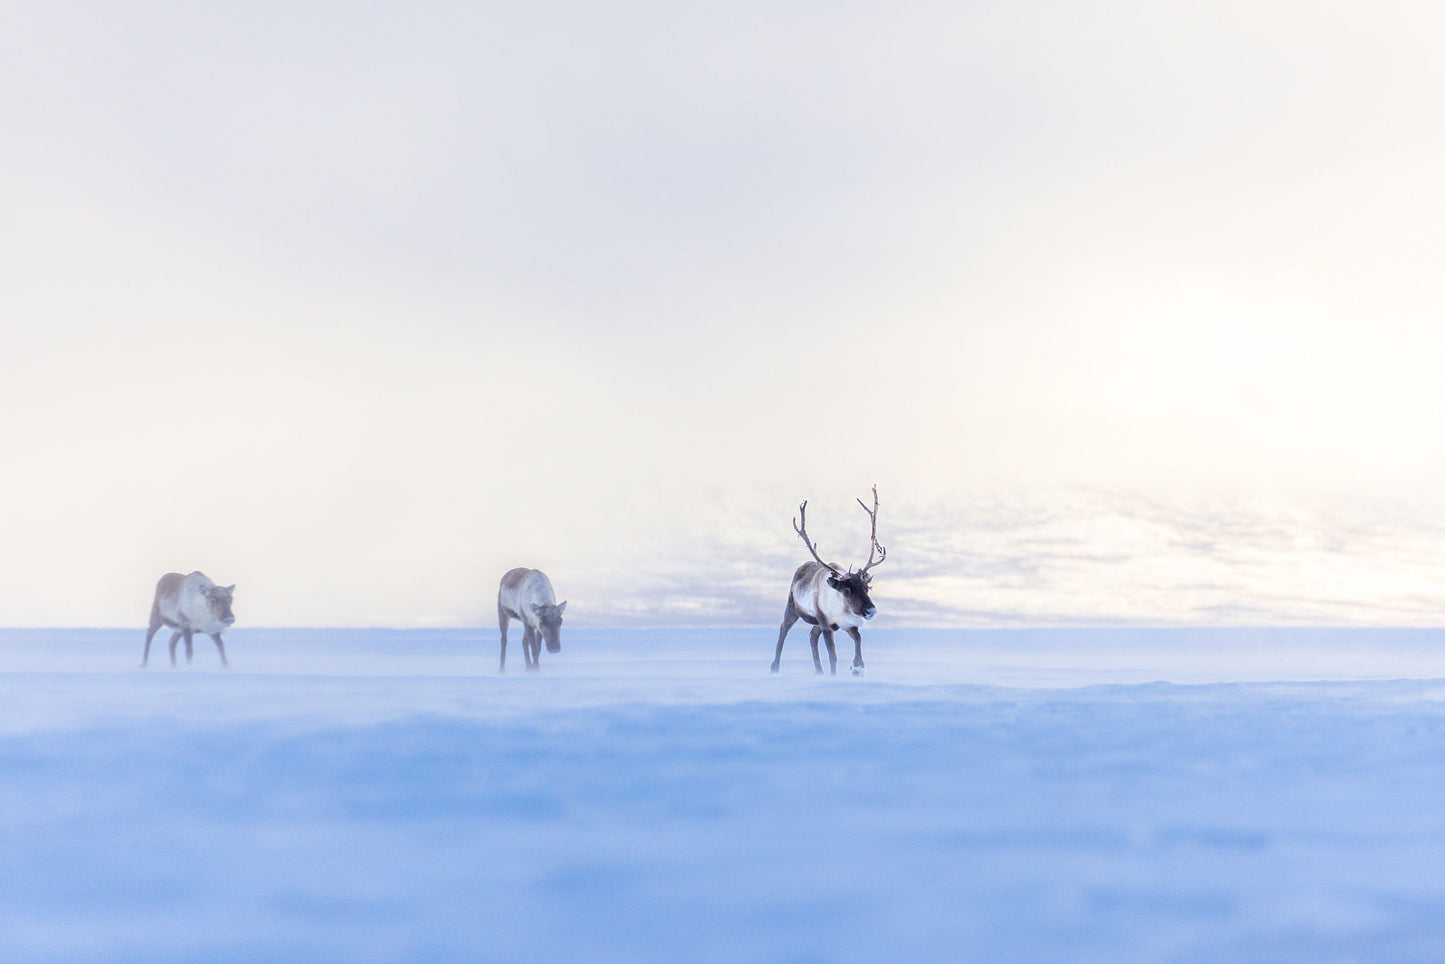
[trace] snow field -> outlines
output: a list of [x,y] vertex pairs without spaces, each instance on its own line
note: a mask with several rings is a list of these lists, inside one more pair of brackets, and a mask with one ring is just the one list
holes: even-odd
[[767,676],[775,629],[564,630],[562,654],[543,654],[541,674],[496,674],[496,631],[238,630],[227,641],[235,671],[219,673],[214,650],[198,646],[193,668],[136,670],[143,633],[132,630],[0,630],[0,959],[19,961],[507,961],[873,961],[907,959],[978,961],[1427,961],[1445,944],[1445,677],[1434,631],[1310,630],[865,631],[866,679],[814,677],[805,636],[790,636],[779,678]]

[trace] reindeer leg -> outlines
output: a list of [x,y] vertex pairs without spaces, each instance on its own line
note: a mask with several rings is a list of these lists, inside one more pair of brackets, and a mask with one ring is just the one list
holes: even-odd
[[146,637],[141,668],[147,667],[149,651],[151,644],[153,638],[159,629],[161,624],[155,623],[149,627]]
[[229,666],[220,633],[208,634],[217,646],[223,668],[229,669]]
[[818,641],[822,631],[820,626],[814,625],[811,630],[809,640],[815,667],[815,674],[822,675],[823,671],[819,655]]
[[790,592],[780,628],[774,660],[771,665],[770,672],[776,675],[779,671],[780,659],[785,637],[790,629],[799,618],[799,615]]
[[532,627],[526,624],[522,642],[526,656],[527,670],[534,671],[538,670],[536,639],[536,633]]
[[836,675],[836,665],[837,659],[834,640],[833,629],[823,627],[820,623],[820,628],[822,633],[829,657],[830,663],[830,675]]
[[499,603],[498,610],[498,615],[501,641],[499,673],[505,672],[505,664],[509,619],[507,613],[503,610]]
[[855,655],[851,669],[852,675],[857,676],[862,676],[864,669],[863,659],[861,653],[861,635],[858,627],[850,627],[847,631],[852,638],[855,644]]
[[176,646],[183,634],[181,631],[176,631],[172,636],[169,642],[170,663],[174,668],[176,665]]
[[187,631],[184,635],[185,648],[186,652],[186,663],[190,667],[193,657],[193,631]]

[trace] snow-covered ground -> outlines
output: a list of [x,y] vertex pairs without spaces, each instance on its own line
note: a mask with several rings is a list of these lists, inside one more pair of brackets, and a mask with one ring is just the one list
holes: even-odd
[[495,631],[249,630],[238,627],[227,640],[234,671],[222,673],[210,640],[198,639],[194,667],[170,670],[163,645],[140,672],[141,630],[0,630],[0,957],[7,961],[1209,961],[1437,961],[1445,940],[1445,630],[877,630],[865,633],[866,678],[815,678],[801,626],[789,640],[780,677],[769,677],[774,629],[642,630],[564,629],[562,654],[543,654],[541,674],[497,671]]

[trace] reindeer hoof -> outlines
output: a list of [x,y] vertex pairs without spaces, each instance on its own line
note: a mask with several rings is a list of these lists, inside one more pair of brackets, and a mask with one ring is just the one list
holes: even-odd
[[862,677],[864,674],[864,667],[860,666],[853,666],[850,671],[854,677]]

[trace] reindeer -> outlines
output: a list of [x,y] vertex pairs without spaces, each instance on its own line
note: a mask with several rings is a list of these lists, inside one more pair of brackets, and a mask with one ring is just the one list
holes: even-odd
[[853,676],[862,676],[864,671],[859,625],[875,615],[876,610],[868,594],[871,581],[869,571],[886,558],[886,549],[878,543],[876,536],[878,498],[875,484],[873,488],[874,504],[870,511],[860,498],[859,505],[869,514],[872,527],[870,557],[862,570],[844,572],[819,557],[815,544],[806,534],[806,499],[800,506],[800,518],[793,521],[794,528],[816,561],[802,564],[794,573],[771,668],[772,674],[778,674],[785,636],[799,618],[812,626],[809,640],[817,675],[823,672],[818,649],[818,636],[824,637],[830,662],[830,672],[835,676],[837,659],[833,634],[840,629],[845,630],[855,642],[855,655],[851,669]]
[[504,673],[509,619],[520,619],[525,627],[522,641],[527,671],[538,670],[541,644],[545,640],[548,653],[560,652],[560,627],[567,602],[556,603],[553,587],[546,575],[539,570],[516,568],[509,571],[502,577],[498,597],[498,613],[501,642],[499,671]]
[[187,666],[191,664],[193,653],[193,636],[197,631],[209,635],[217,646],[222,666],[229,669],[221,634],[236,621],[232,611],[234,586],[220,587],[198,570],[186,575],[168,573],[161,577],[157,585],[144,647],[142,668],[147,667],[151,641],[163,624],[175,630],[169,642],[170,664],[176,666],[176,649],[178,641],[184,636]]

